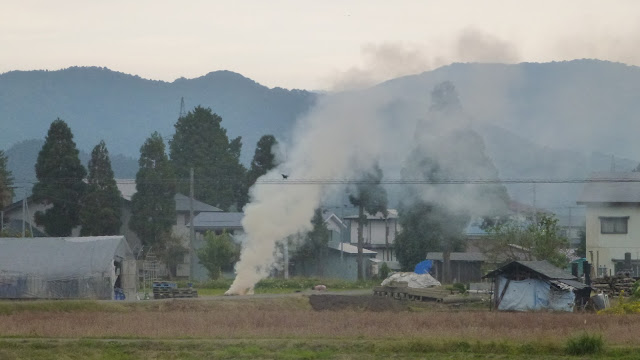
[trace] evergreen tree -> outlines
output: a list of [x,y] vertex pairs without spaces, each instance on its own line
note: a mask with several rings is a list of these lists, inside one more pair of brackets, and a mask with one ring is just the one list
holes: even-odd
[[13,179],[11,171],[8,170],[7,158],[2,150],[0,150],[0,209],[1,209],[11,204],[14,195],[13,184]]
[[375,164],[371,172],[366,173],[362,178],[362,182],[357,185],[356,194],[349,196],[349,200],[354,206],[358,207],[359,213],[358,219],[357,260],[357,270],[358,280],[364,280],[363,247],[364,243],[363,234],[363,230],[364,226],[367,222],[367,218],[365,212],[372,215],[376,215],[379,211],[386,218],[388,214],[387,211],[387,194],[385,189],[380,185],[383,175],[382,171],[378,164]]
[[[198,106],[186,115],[179,118],[175,126],[176,131],[170,143],[170,156],[178,178],[184,179],[189,178],[190,168],[194,168],[195,178],[194,196],[202,201],[219,207],[226,210],[233,208],[240,208],[245,204],[247,190],[245,181],[246,169],[239,161],[242,144],[240,137],[230,140],[227,135],[226,129],[221,126],[222,118],[209,109]],[[183,193],[189,193],[189,184],[181,181],[178,190]]]
[[35,168],[38,181],[33,188],[33,195],[36,200],[44,201],[53,206],[43,212],[39,211],[35,213],[35,223],[44,227],[46,233],[51,236],[70,236],[73,228],[79,224],[80,200],[84,194],[86,186],[83,180],[86,175],[86,171],[79,160],[78,153],[71,130],[64,121],[58,118],[51,125],[42,148],[39,154]]
[[322,210],[319,208],[315,210],[313,218],[311,219],[312,229],[306,236],[301,246],[297,249],[295,257],[304,263],[308,262],[310,260],[315,260],[316,266],[316,275],[320,277],[324,276],[324,266],[327,250],[327,246],[330,237],[330,233],[324,221],[322,214]]
[[162,250],[166,247],[164,243],[176,221],[176,212],[175,195],[176,191],[175,176],[172,166],[165,152],[165,146],[161,136],[156,131],[145,142],[141,148],[139,162],[139,170],[136,176],[136,192],[132,198],[132,214],[129,224],[129,228],[134,231],[145,245]]
[[80,211],[80,224],[82,227],[80,234],[86,236],[115,235],[119,233],[121,222],[121,194],[117,187],[110,161],[109,154],[104,141],[102,141],[94,147],[88,166],[89,170],[87,192],[81,201],[82,207]]
[[273,135],[263,135],[257,143],[257,144],[253,159],[251,163],[251,166],[247,174],[247,189],[254,185],[257,179],[261,176],[265,174],[276,166],[275,157],[272,151],[273,147],[279,143],[277,141]]

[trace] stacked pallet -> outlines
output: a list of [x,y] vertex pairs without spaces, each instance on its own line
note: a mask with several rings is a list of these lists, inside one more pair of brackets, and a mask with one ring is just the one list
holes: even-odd
[[616,276],[612,277],[607,277],[595,279],[592,282],[591,286],[596,292],[605,294],[611,296],[631,296],[633,289],[633,285],[636,281],[634,278],[621,276]]
[[154,299],[179,298],[187,298],[198,297],[198,293],[196,289],[190,288],[178,288],[176,282],[154,281],[152,285]]
[[154,281],[152,284],[153,293],[154,299],[161,299],[174,297],[172,295],[172,289],[177,288],[177,284],[173,282],[158,281]]

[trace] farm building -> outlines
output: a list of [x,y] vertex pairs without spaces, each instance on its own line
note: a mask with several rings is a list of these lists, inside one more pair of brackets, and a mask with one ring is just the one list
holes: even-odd
[[100,236],[101,237],[35,238],[0,238],[0,298],[24,299],[29,298],[54,299],[115,299],[122,292],[128,300],[136,297],[136,263],[132,252],[124,236]]
[[481,252],[451,252],[449,260],[450,273],[445,280],[444,255],[442,252],[428,252],[425,259],[433,261],[432,276],[442,283],[469,283],[482,281],[483,270],[482,269],[487,259]]
[[574,276],[546,261],[513,261],[485,275],[486,279],[491,277],[494,281],[492,304],[493,309],[508,311],[529,311],[544,310],[565,311],[572,312],[575,306],[585,304],[589,298],[591,288],[581,282]]
[[[346,243],[341,243],[329,242],[327,252],[322,266],[324,271],[322,275],[318,274],[318,260],[312,259],[298,263],[293,263],[291,273],[295,276],[318,276],[353,281],[357,280],[357,246]],[[363,266],[366,279],[371,276],[372,268],[372,262],[376,257],[376,252],[371,250],[363,249]]]

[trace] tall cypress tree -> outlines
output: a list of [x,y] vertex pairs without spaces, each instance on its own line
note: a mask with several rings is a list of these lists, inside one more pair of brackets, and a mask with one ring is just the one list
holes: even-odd
[[35,168],[38,181],[33,188],[33,195],[36,200],[45,202],[53,206],[44,211],[35,212],[35,223],[44,227],[45,232],[52,236],[70,236],[73,228],[79,224],[80,200],[84,194],[86,186],[83,180],[86,175],[86,171],[79,160],[78,153],[71,130],[64,121],[58,118],[51,125],[42,148],[39,154]]
[[88,189],[86,194],[81,201],[82,207],[80,212],[81,236],[115,235],[119,233],[121,222],[120,218],[121,214],[121,197],[120,192],[117,187],[110,161],[109,154],[104,141],[102,141],[94,147],[91,158],[89,162]]
[[[221,126],[222,118],[209,109],[198,106],[186,115],[179,118],[175,126],[176,131],[170,143],[170,156],[178,178],[185,179],[189,177],[190,168],[194,168],[195,176],[195,197],[202,201],[226,210],[243,207],[246,197],[246,189],[245,180],[246,170],[239,160],[242,145],[240,137],[230,140],[227,135],[226,129]],[[189,183],[181,182],[178,190],[186,194],[189,190]]]
[[165,152],[165,145],[161,136],[156,131],[145,142],[141,148],[139,162],[139,170],[136,176],[136,192],[132,198],[132,216],[129,222],[130,229],[134,231],[145,245],[164,249],[166,239],[176,221],[176,206],[174,197],[176,192],[175,175],[173,168]]
[[11,171],[8,170],[7,160],[6,156],[2,150],[0,150],[0,208],[3,208],[11,203],[14,195],[13,186],[13,179]]
[[276,166],[275,157],[272,151],[273,147],[279,143],[273,135],[263,135],[257,143],[257,144],[251,166],[247,174],[247,189],[254,185],[257,179],[261,176],[265,174]]

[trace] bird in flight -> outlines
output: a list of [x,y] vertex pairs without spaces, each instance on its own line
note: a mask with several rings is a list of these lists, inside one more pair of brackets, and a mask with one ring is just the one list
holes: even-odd
[[283,179],[287,179],[289,175],[283,174],[281,174]]

